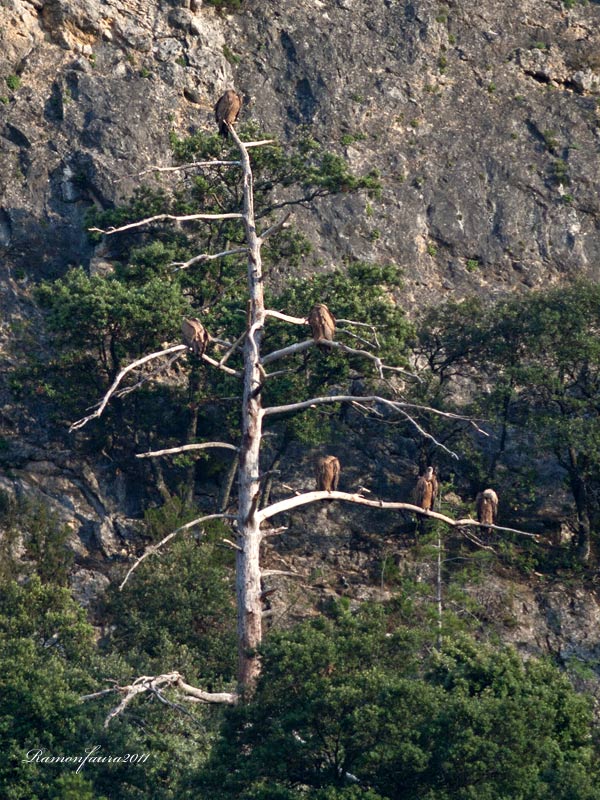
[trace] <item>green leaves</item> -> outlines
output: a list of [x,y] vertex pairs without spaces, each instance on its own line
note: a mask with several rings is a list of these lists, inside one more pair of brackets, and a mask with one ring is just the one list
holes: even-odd
[[449,639],[443,652],[428,655],[417,648],[417,641],[401,628],[392,635],[386,633],[384,616],[365,607],[357,617],[343,615],[336,621],[317,620],[271,637],[263,651],[263,671],[256,694],[247,706],[231,710],[211,766],[199,785],[217,800],[236,797],[379,798],[401,800],[502,798],[582,800],[600,797],[590,736],[592,721],[590,707],[548,663],[531,660],[524,664],[514,650],[481,645],[468,638]]
[[54,331],[62,342],[81,353],[89,349],[93,350],[110,379],[114,378],[124,360],[138,357],[148,351],[159,348],[162,340],[171,338],[179,329],[181,317],[189,307],[177,284],[155,275],[141,285],[126,283],[115,277],[88,276],[82,268],[75,268],[57,281],[44,283],[37,290],[37,300],[47,311],[48,326]]
[[[571,285],[505,299],[491,305],[474,299],[430,311],[423,320],[420,330],[421,345],[432,369],[433,377],[429,389],[452,406],[457,377],[462,383],[461,395],[465,397],[464,386],[471,386],[470,400],[459,409],[487,419],[493,435],[487,464],[481,464],[475,482],[480,488],[484,482],[501,480],[506,469],[506,484],[519,483],[514,489],[499,487],[507,502],[503,506],[530,504],[529,490],[535,492],[535,478],[541,461],[554,461],[568,474],[583,542],[600,518],[597,498],[600,487],[600,417],[597,397],[600,391],[600,287],[595,283],[579,281]],[[508,448],[520,447],[520,456],[516,465],[514,449],[510,466]],[[548,486],[541,486],[536,499],[548,494]],[[515,493],[507,498],[507,490]]]
[[[217,547],[217,540],[228,533],[219,523],[206,523],[201,541],[196,542],[189,535],[174,543],[158,558],[149,558],[137,571],[122,592],[111,590],[105,611],[114,626],[110,641],[111,648],[123,655],[139,674],[159,673],[168,666],[168,670],[179,670],[192,681],[192,676],[201,676],[200,681],[221,686],[233,676],[235,661],[235,622],[232,555],[227,549]],[[163,535],[175,529],[178,525],[169,517],[164,517]],[[193,518],[193,513],[183,516]]]

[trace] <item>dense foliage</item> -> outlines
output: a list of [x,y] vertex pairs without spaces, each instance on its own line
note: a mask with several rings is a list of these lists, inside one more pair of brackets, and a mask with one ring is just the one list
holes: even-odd
[[471,400],[466,410],[493,423],[494,436],[484,458],[466,444],[473,478],[478,488],[493,482],[501,488],[505,497],[519,506],[543,498],[549,488],[540,481],[539,465],[555,463],[561,470],[575,509],[577,542],[580,556],[585,560],[589,557],[593,534],[600,523],[600,418],[598,403],[600,387],[600,288],[598,284],[581,281],[569,286],[534,292],[500,301],[493,305],[474,299],[452,304],[429,312],[421,327],[421,346],[431,369],[431,389],[436,401],[455,407],[456,386],[468,386]]
[[[103,733],[100,726],[114,696],[83,704],[78,699],[110,678],[124,684],[138,675],[178,669],[191,681],[215,690],[232,684],[235,645],[231,555],[221,547],[220,525],[206,526],[199,540],[181,539],[160,557],[148,559],[122,593],[109,591],[103,611],[107,627],[98,643],[80,608],[58,584],[66,581],[65,530],[41,509],[28,510],[28,523],[11,521],[3,545],[6,564],[0,576],[0,671],[4,703],[0,720],[0,748],[8,758],[0,767],[0,791],[11,800],[170,798],[364,800],[600,800],[598,758],[588,704],[550,664],[532,659],[524,664],[513,650],[448,635],[437,651],[418,617],[407,614],[413,595],[392,609],[364,607],[354,616],[341,604],[331,617],[273,633],[263,647],[263,670],[255,696],[227,713],[222,729],[220,712],[170,707],[171,697],[145,696]],[[418,349],[429,368],[413,399],[484,418],[494,434],[486,451],[475,445],[464,425],[432,421],[437,436],[465,454],[455,485],[469,495],[493,482],[508,506],[543,493],[531,480],[536,460],[553,457],[573,496],[580,553],[587,558],[599,520],[600,430],[598,424],[600,288],[584,283],[489,304],[473,299],[429,312],[419,331]],[[96,398],[126,362],[177,338],[182,315],[200,315],[212,335],[234,340],[245,328],[244,254],[189,263],[197,254],[236,249],[244,244],[239,219],[212,225],[194,223],[175,229],[158,221],[146,230],[119,234],[111,252],[114,270],[104,277],[76,269],[36,292],[58,349],[54,364],[36,365],[31,374],[64,415]],[[303,318],[315,301],[327,302],[337,317],[374,324],[383,361],[406,366],[416,336],[397,303],[402,278],[397,267],[354,263],[304,281],[290,274],[305,265],[311,247],[293,227],[264,246],[266,273],[273,279],[267,304]],[[238,435],[237,384],[221,374],[204,371],[191,355],[173,381],[144,388],[130,405],[117,403],[102,446],[177,443]],[[353,176],[344,161],[304,135],[291,157],[276,145],[253,152],[257,214],[264,230],[285,209],[337,192],[379,192],[378,176]],[[217,167],[185,179],[175,192],[144,188],[123,206],[89,219],[101,227],[121,225],[152,214],[239,211],[242,199],[236,170]],[[264,403],[284,403],[328,389],[350,391],[354,380],[365,394],[376,379],[370,361],[315,349],[293,358],[264,391]],[[332,407],[281,421],[264,449],[275,461],[290,440],[319,444],[341,434],[346,419]],[[81,755],[91,743],[111,753],[151,752],[145,765],[108,764],[78,774],[56,764],[27,763],[23,756],[35,747],[59,755]],[[173,497],[161,511],[147,513],[145,533],[155,541],[198,511]],[[220,138],[200,134],[185,140],[171,139],[175,157],[183,162],[224,156]],[[269,320],[263,341],[267,352],[308,337],[308,329]],[[173,493],[187,480],[188,499],[206,462],[181,459],[170,474]],[[339,339],[369,349],[371,331],[343,322]],[[21,535],[31,564],[19,585],[9,580]],[[379,393],[393,390],[378,381]]]
[[[0,583],[0,671],[2,687],[0,792],[11,800],[132,800],[140,797],[167,800],[206,797],[216,800],[290,800],[301,797],[322,800],[497,800],[520,797],[524,800],[599,800],[598,748],[593,739],[590,705],[551,664],[533,659],[524,663],[513,649],[476,643],[464,635],[445,639],[441,652],[429,649],[429,629],[404,624],[399,606],[364,606],[354,615],[343,604],[333,607],[331,616],[272,633],[263,648],[263,672],[255,696],[247,703],[229,710],[219,731],[220,712],[166,706],[150,698],[140,700],[104,731],[100,725],[114,697],[80,702],[80,695],[94,690],[109,676],[121,682],[178,654],[178,647],[167,640],[183,631],[179,667],[199,666],[203,680],[225,668],[224,662],[201,665],[208,636],[220,639],[210,608],[221,602],[223,572],[210,553],[196,564],[188,544],[170,557],[179,566],[182,587],[168,583],[171,565],[159,566],[156,584],[149,570],[125,605],[112,604],[114,632],[99,650],[83,612],[64,589],[32,579],[25,587],[9,581]],[[39,750],[46,756],[83,756],[97,746],[96,755],[150,754],[143,763],[91,762],[78,772],[75,765],[34,759]],[[209,611],[207,618],[193,600],[196,576]],[[152,598],[167,600],[170,591],[177,591],[176,601],[161,611]],[[148,609],[140,602],[148,591]],[[180,604],[190,597],[189,609]]]
[[[209,533],[204,547],[193,541],[182,541],[160,562],[141,570],[134,585],[122,595],[110,595],[105,613],[108,633],[99,646],[83,609],[72,599],[68,590],[49,582],[43,584],[35,574],[24,586],[8,579],[0,580],[0,685],[2,708],[0,715],[0,795],[8,800],[131,800],[141,797],[171,800],[181,797],[181,783],[201,767],[216,734],[220,709],[196,709],[194,714],[171,710],[156,697],[145,697],[133,711],[103,730],[104,716],[119,700],[114,696],[81,702],[81,695],[96,692],[114,680],[125,685],[141,674],[153,674],[178,668],[188,680],[218,686],[231,675],[234,650],[230,557],[227,551],[216,550]],[[96,747],[96,757],[114,756],[115,762],[89,762],[77,773],[77,763],[59,761],[59,757],[83,757]],[[118,761],[128,753],[148,757],[139,763]]]
[[419,649],[417,633],[401,627],[389,632],[383,611],[364,607],[357,617],[344,613],[335,621],[321,619],[270,638],[264,650],[263,672],[253,701],[228,713],[223,734],[199,786],[211,799],[248,798],[255,800],[290,800],[294,798],[396,800],[499,799],[503,798],[584,800],[600,797],[597,756],[591,740],[591,713],[586,701],[575,694],[565,679],[549,664],[533,660],[524,664],[513,650],[477,645],[466,637],[447,642],[441,652],[428,653]]

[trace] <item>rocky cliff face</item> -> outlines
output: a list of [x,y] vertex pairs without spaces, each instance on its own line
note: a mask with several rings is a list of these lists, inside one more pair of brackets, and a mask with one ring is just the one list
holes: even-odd
[[[600,135],[600,4],[546,0],[523,0],[519,3],[416,0],[292,0],[270,3],[245,0],[237,13],[221,13],[199,0],[172,0],[172,4],[137,0],[5,0],[0,10],[0,355],[9,368],[21,357],[11,344],[14,328],[36,313],[29,301],[30,284],[78,264],[100,271],[110,252],[89,242],[84,230],[84,214],[91,205],[107,207],[130,194],[145,168],[170,164],[169,133],[213,128],[212,105],[222,89],[234,85],[248,97],[243,114],[285,142],[303,125],[331,149],[344,153],[357,173],[377,167],[384,185],[381,200],[340,194],[296,215],[326,269],[348,257],[401,265],[406,275],[405,305],[410,314],[425,305],[477,291],[494,295],[600,273],[598,158]],[[116,472],[102,456],[82,462],[58,446],[31,409],[18,408],[2,378],[0,482],[5,491],[43,496],[72,528],[81,563],[76,583],[89,586],[83,563],[92,554],[115,557],[131,535],[136,507],[136,478]],[[583,615],[598,620],[598,602],[591,596],[563,599],[557,591],[551,598],[531,596],[518,628],[533,630],[542,650],[572,615],[572,601],[585,605]],[[570,636],[597,659],[599,645],[591,626],[570,626]],[[360,546],[357,564],[369,559]]]
[[515,6],[491,0],[476,5],[458,0],[450,3],[347,0],[300,0],[267,4],[244,0],[238,14],[221,15],[196,0],[176,0],[172,3],[8,0],[0,9],[0,128],[1,132],[0,237],[4,266],[14,278],[58,273],[69,264],[88,263],[93,255],[82,228],[82,213],[91,202],[107,205],[131,192],[141,169],[169,162],[168,132],[212,126],[213,101],[222,89],[235,83],[253,101],[244,113],[284,140],[301,125],[309,125],[316,137],[346,154],[357,170],[375,167],[382,173],[383,199],[367,211],[364,198],[334,198],[301,220],[328,265],[347,257],[396,262],[404,267],[410,289],[406,300],[420,303],[481,288],[498,292],[555,281],[578,273],[597,274],[599,259],[597,169],[600,84],[600,6],[527,0]]

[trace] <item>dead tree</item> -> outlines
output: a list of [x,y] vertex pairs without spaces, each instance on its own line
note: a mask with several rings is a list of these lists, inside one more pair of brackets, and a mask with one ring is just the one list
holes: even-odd
[[[240,252],[247,253],[247,282],[249,298],[245,332],[232,343],[211,337],[211,346],[226,350],[222,357],[208,355],[204,341],[194,348],[196,356],[207,365],[237,377],[243,382],[241,442],[237,445],[226,442],[207,442],[140,454],[140,459],[199,449],[222,448],[234,451],[237,460],[238,505],[236,514],[219,513],[201,517],[186,524],[149,549],[132,565],[121,585],[121,589],[142,560],[156,552],[178,533],[212,518],[231,520],[234,540],[224,540],[236,550],[236,582],[238,650],[238,683],[236,691],[214,694],[189,686],[177,672],[142,678],[125,687],[113,687],[93,696],[116,692],[123,698],[110,714],[107,722],[124,708],[140,692],[158,692],[165,686],[175,687],[192,701],[233,703],[252,692],[260,671],[259,647],[262,639],[262,578],[275,572],[260,569],[260,544],[266,536],[283,533],[285,528],[272,526],[271,518],[297,507],[327,500],[336,500],[376,508],[405,510],[439,520],[452,527],[479,526],[474,519],[456,519],[409,503],[387,502],[337,490],[337,483],[329,489],[296,494],[260,509],[261,485],[260,454],[264,420],[322,405],[346,403],[362,409],[382,406],[404,419],[435,444],[457,458],[455,454],[434,438],[413,416],[415,409],[454,419],[466,418],[408,402],[379,396],[334,395],[317,397],[280,406],[262,407],[262,385],[279,372],[268,373],[267,367],[277,361],[316,346],[315,337],[264,355],[260,350],[264,327],[270,317],[305,327],[308,318],[298,318],[265,308],[261,248],[266,238],[277,233],[286,222],[288,215],[259,235],[257,229],[253,202],[253,181],[249,149],[271,141],[243,143],[231,125],[229,131],[240,152],[240,162],[227,162],[241,169],[243,177],[243,212],[238,214],[172,216],[162,215],[101,233],[110,234],[160,219],[201,219],[206,221],[236,218],[243,220],[246,243],[243,247],[217,254],[203,254],[179,266],[190,269],[195,263]],[[87,416],[71,425],[71,430],[78,429],[102,414],[112,396],[121,396],[139,386],[156,372],[142,378],[131,387],[122,388],[123,379],[135,369],[151,360],[168,357],[167,366],[195,345],[186,338],[186,342],[146,356],[123,368],[98,406]],[[408,374],[403,369],[382,363],[381,359],[369,351],[356,349],[331,338],[326,346],[370,360],[381,379],[386,372]],[[243,348],[243,370],[237,370],[227,364],[229,356]],[[467,420],[483,433],[472,420]]]

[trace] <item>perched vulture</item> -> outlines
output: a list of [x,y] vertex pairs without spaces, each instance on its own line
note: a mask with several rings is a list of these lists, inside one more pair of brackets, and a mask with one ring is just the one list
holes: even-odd
[[311,329],[314,341],[318,344],[321,340],[332,341],[335,334],[335,318],[326,305],[321,303],[317,303],[312,307],[307,319]]
[[317,491],[336,491],[338,486],[340,471],[340,463],[337,457],[329,455],[318,459],[315,469],[316,485]]
[[181,325],[184,344],[185,344],[192,350],[197,357],[202,357],[210,340],[210,336],[198,318],[184,318]]
[[433,510],[438,491],[438,483],[434,473],[433,467],[429,466],[424,475],[419,478],[416,485],[415,494],[416,505],[425,510]]
[[215,118],[218,125],[220,135],[227,139],[229,132],[228,125],[232,126],[236,122],[240,112],[242,104],[242,97],[233,90],[229,89],[220,97],[215,106]]
[[[477,520],[481,523],[487,525],[492,525],[496,523],[498,504],[498,497],[496,493],[493,489],[489,488],[477,494],[476,503]],[[482,530],[489,532],[487,527]]]

